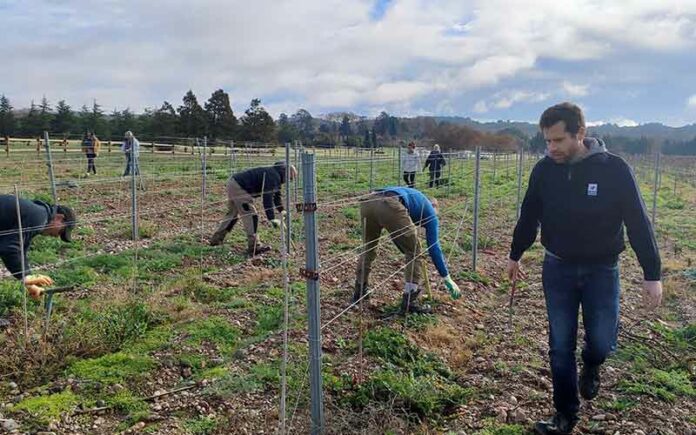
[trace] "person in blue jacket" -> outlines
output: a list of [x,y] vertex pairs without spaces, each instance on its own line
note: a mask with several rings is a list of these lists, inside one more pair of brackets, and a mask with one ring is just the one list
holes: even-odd
[[452,298],[460,298],[460,289],[450,276],[439,241],[438,230],[439,224],[436,211],[437,201],[428,198],[417,189],[406,187],[385,187],[369,195],[362,200],[360,206],[361,220],[364,224],[363,253],[358,261],[353,303],[357,302],[369,294],[368,281],[372,263],[376,257],[376,251],[383,228],[388,231],[391,239],[404,255],[406,263],[404,272],[405,284],[402,299],[401,312],[427,313],[431,311],[429,307],[419,305],[417,301],[420,291],[421,272],[422,268],[418,237],[417,226],[423,226],[426,231],[427,250]]
[[[519,261],[523,254],[534,242],[541,226],[541,243],[546,250],[542,271],[542,280],[549,325],[549,342],[555,414],[550,420],[537,422],[534,429],[541,434],[570,434],[577,423],[579,407],[578,389],[584,399],[591,400],[598,394],[600,383],[600,366],[616,346],[619,318],[620,291],[618,257],[625,248],[624,227],[644,273],[643,293],[649,306],[658,307],[662,294],[660,257],[653,231],[636,181],[628,164],[619,156],[609,153],[601,140],[586,136],[585,120],[581,109],[573,103],[562,103],[549,108],[542,114],[539,124],[547,145],[546,156],[536,164],[530,176],[529,183],[514,232],[507,269],[508,278],[515,281],[521,273]],[[578,381],[575,352],[580,305],[582,309],[585,343],[582,354],[583,368]]]

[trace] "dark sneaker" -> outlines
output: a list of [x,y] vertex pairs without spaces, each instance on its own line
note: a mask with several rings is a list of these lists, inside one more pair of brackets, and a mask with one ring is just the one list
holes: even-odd
[[409,294],[404,293],[402,297],[402,302],[400,310],[400,314],[410,313],[417,314],[428,314],[432,313],[432,308],[428,305],[420,305],[418,302],[418,295],[421,293],[418,291],[409,295]]
[[209,242],[210,246],[217,246],[222,244],[223,243],[223,239],[217,238],[211,238]]
[[596,366],[584,365],[579,380],[579,389],[582,397],[587,400],[591,400],[595,398],[599,391],[601,382],[600,377],[600,366]]
[[250,256],[248,257],[253,257],[262,254],[271,250],[272,249],[271,247],[267,245],[258,244],[254,247],[249,247],[246,253]]
[[568,417],[561,413],[557,413],[548,421],[540,421],[535,423],[534,428],[536,434],[545,435],[549,434],[552,435],[566,435],[571,434],[579,419],[576,416]]

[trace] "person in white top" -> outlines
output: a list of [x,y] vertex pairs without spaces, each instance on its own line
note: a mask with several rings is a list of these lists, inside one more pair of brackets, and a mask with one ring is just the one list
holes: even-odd
[[420,156],[416,150],[416,146],[414,142],[408,143],[407,153],[402,156],[402,162],[401,162],[404,180],[409,188],[414,188],[415,184],[415,176],[417,171],[420,171],[422,165]]
[[127,131],[124,135],[124,140],[122,144],[121,149],[124,153],[126,157],[126,167],[123,175],[124,177],[130,175],[132,171],[135,175],[139,175],[139,169],[137,161],[137,157],[139,156],[139,141],[135,137],[131,131]]

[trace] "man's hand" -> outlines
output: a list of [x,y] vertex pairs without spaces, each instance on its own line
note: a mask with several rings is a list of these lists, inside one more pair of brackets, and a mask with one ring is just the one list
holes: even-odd
[[270,221],[273,227],[275,228],[279,228],[281,225],[281,221],[278,219],[274,219]]
[[646,306],[650,309],[655,309],[660,306],[662,298],[662,285],[661,281],[643,281],[643,296]]
[[451,279],[450,275],[447,275],[444,279],[444,283],[451,297],[451,298],[455,300],[460,298],[461,296],[461,292],[457,284]]
[[43,275],[29,275],[25,277],[25,285],[33,285],[43,287],[51,286],[55,283],[53,281],[50,277]]
[[30,297],[34,300],[40,300],[44,292],[43,288],[39,286],[31,284],[25,284],[26,289],[29,294]]
[[506,270],[507,276],[510,281],[516,281],[521,278],[524,279],[526,276],[522,269],[521,265],[519,261],[515,261],[511,259],[508,259],[507,267]]

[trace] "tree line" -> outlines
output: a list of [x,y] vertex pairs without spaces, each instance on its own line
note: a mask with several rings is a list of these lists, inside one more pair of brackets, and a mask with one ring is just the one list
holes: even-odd
[[[360,147],[374,147],[404,145],[410,141],[439,143],[444,150],[472,149],[478,145],[490,150],[511,151],[520,148],[542,153],[546,145],[540,132],[531,138],[517,128],[507,128],[494,133],[484,132],[466,125],[437,120],[431,117],[398,118],[383,111],[373,119],[348,113],[337,113],[318,118],[303,108],[292,114],[281,113],[277,120],[270,115],[258,99],[253,99],[244,113],[237,117],[230,106],[230,95],[219,88],[201,105],[193,91],[189,89],[178,108],[165,100],[160,107],[145,109],[143,113],[137,115],[127,108],[106,113],[96,100],[89,106],[83,105],[77,112],[63,99],[52,105],[44,96],[38,105],[33,102],[28,110],[17,111],[6,96],[0,94],[0,136],[40,137],[45,130],[55,136],[74,137],[92,130],[99,138],[120,140],[126,130],[132,130],[140,139],[173,142],[178,138],[208,137],[210,141],[235,141],[269,143],[284,143],[299,140],[308,146],[327,147],[342,145]],[[645,137],[635,138],[613,135],[601,136],[611,151],[641,154],[653,151],[659,146],[665,154],[696,155],[696,136],[692,141],[660,140]]]

